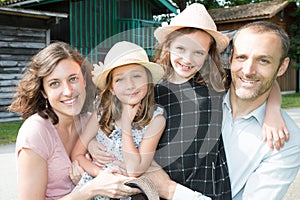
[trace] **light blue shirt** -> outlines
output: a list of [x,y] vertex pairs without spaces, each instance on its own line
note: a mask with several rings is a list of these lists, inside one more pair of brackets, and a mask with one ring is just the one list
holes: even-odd
[[290,185],[294,181],[300,166],[300,129],[292,119],[282,109],[282,115],[290,134],[290,140],[284,144],[284,147],[278,151],[273,151],[269,148],[267,143],[262,140],[262,126],[264,121],[266,106],[266,102],[261,106],[246,116],[233,120],[232,119],[231,105],[229,100],[230,90],[226,95],[223,102],[223,116],[222,133],[231,183],[233,200],[251,199],[256,200],[265,200],[269,199],[276,200],[282,200]]

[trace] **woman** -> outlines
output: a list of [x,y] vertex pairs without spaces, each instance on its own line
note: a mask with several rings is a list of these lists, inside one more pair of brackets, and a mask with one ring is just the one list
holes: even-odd
[[76,162],[72,165],[70,158],[71,153],[74,146],[89,117],[88,108],[96,91],[91,78],[91,71],[87,62],[84,62],[84,58],[67,44],[60,42],[56,42],[51,44],[42,50],[33,57],[27,71],[25,73],[16,90],[16,95],[12,103],[9,108],[10,111],[21,113],[22,118],[25,120],[19,131],[16,144],[17,165],[18,173],[18,199],[89,199],[94,196],[99,195],[114,198],[119,198],[129,196],[139,191],[126,186],[122,183],[132,179],[119,175],[113,174],[112,171],[105,171],[99,174],[94,180],[87,184],[79,190],[71,193],[74,186],[72,180],[76,182],[76,177],[71,180],[69,176],[69,169],[71,176],[83,172]]

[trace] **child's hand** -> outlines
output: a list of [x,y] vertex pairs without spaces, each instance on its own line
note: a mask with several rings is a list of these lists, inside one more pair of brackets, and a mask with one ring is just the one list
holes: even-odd
[[93,139],[89,142],[88,149],[89,153],[92,157],[93,162],[99,167],[101,168],[105,166],[105,165],[114,161],[115,160],[114,156],[106,152],[106,149],[104,145],[103,145],[95,139]]
[[[263,141],[267,141],[269,146],[273,151],[275,146],[277,151],[278,150],[284,146],[284,142],[286,141],[287,142],[288,141],[290,136],[287,128],[285,123],[283,119],[280,113],[280,115],[274,115],[272,120],[266,118],[264,123],[263,126]],[[275,116],[281,116],[277,119],[273,119],[277,117]]]
[[69,176],[72,181],[74,185],[77,185],[81,178],[83,173],[84,173],[84,171],[79,165],[78,161],[76,160],[72,162],[72,166],[69,169]]
[[130,120],[131,123],[134,119],[139,113],[140,107],[141,109],[141,105],[140,103],[138,104],[132,106],[132,105],[125,104],[127,105],[123,105],[122,120],[122,122],[125,118],[126,122],[128,120]]

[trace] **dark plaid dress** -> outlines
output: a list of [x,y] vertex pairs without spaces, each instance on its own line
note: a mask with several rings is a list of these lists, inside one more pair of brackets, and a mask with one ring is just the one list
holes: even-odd
[[205,85],[196,84],[193,77],[188,82],[181,84],[173,84],[164,80],[155,86],[155,96],[157,103],[164,107],[167,121],[165,130],[160,140],[155,159],[164,169],[169,174],[170,178],[178,183],[212,198],[216,200],[222,199],[227,200],[231,199],[231,193],[230,182],[223,143],[221,135],[222,107],[222,97],[224,93],[218,93],[211,90]]

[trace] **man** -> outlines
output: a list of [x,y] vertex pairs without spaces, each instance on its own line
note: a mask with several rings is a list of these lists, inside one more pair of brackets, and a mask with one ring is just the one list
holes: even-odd
[[[290,134],[290,139],[280,151],[272,151],[267,144],[262,139],[262,125],[264,120],[266,105],[266,101],[268,97],[272,86],[277,77],[285,73],[289,63],[289,59],[287,56],[289,45],[289,39],[286,33],[278,26],[268,22],[255,22],[242,27],[236,34],[233,41],[233,51],[230,63],[231,67],[232,83],[229,92],[225,95],[223,105],[223,116],[222,133],[228,165],[232,191],[232,196],[234,200],[247,199],[259,200],[264,199],[278,200],[283,198],[289,186],[296,177],[300,164],[300,130],[291,118],[283,110],[282,113]],[[158,170],[154,173],[148,174],[158,187],[160,195],[168,199],[180,199],[179,196],[194,197],[193,199],[201,199],[201,197],[197,198],[197,193],[172,181],[162,170]]]
[[291,118],[283,110],[282,114],[288,128],[290,135],[290,139],[280,151],[273,151],[269,149],[266,143],[262,141],[262,124],[264,120],[266,109],[266,101],[268,97],[272,86],[277,77],[285,73],[290,60],[287,56],[289,45],[289,39],[287,35],[281,28],[274,24],[267,22],[255,22],[244,26],[238,30],[233,40],[233,51],[230,61],[232,81],[230,89],[226,95],[223,104],[223,115],[222,134],[227,158],[232,190],[232,195],[234,200],[247,199],[282,199],[288,189],[289,185],[293,182],[300,166],[300,130]]

